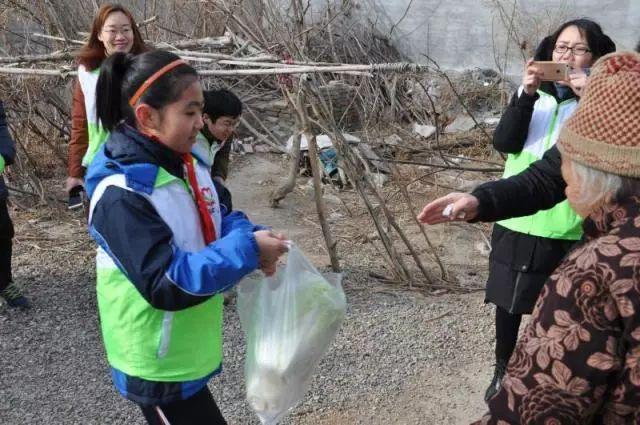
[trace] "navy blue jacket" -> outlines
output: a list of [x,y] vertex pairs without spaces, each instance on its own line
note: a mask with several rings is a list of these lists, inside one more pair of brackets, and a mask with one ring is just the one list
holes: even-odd
[[[6,165],[11,165],[14,161],[16,152],[15,147],[15,143],[9,132],[6,120],[6,115],[4,109],[3,102],[0,100],[0,154],[4,159]],[[8,195],[8,191],[5,184],[4,179],[0,173],[0,200],[6,199]]]
[[[255,225],[240,211],[224,211],[221,207],[222,217],[220,238],[200,251],[193,253],[182,251],[172,243],[173,232],[148,199],[138,192],[151,194],[159,166],[180,179],[185,179],[182,160],[166,146],[151,140],[130,126],[122,125],[113,131],[88,168],[85,180],[88,194],[92,198],[100,181],[113,174],[124,174],[129,188],[135,188],[136,192],[115,186],[108,187],[93,208],[89,230],[92,236],[112,259],[150,305],[160,310],[175,311],[192,307],[229,288],[258,265],[258,248],[253,232],[264,227]],[[204,378],[183,382],[156,382],[129,375],[112,367],[113,382],[122,395],[138,404],[153,405],[169,403],[188,398],[206,386],[211,376],[220,373],[220,368]],[[235,248],[248,244],[253,247],[252,255],[238,256],[248,251]]]

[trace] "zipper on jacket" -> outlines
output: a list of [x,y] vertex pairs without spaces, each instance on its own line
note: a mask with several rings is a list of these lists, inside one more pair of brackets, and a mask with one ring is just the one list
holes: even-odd
[[556,124],[557,119],[560,107],[564,105],[575,101],[575,99],[570,99],[557,103],[557,101],[555,106],[552,118],[549,129],[547,133],[546,139],[544,145],[545,152],[552,147],[550,145],[551,138],[555,130]]
[[516,279],[514,290],[509,311],[510,314],[514,314],[513,311],[516,299],[518,293],[518,289],[520,282],[522,274],[523,273],[519,271],[517,274]]
[[546,138],[544,145],[544,152],[545,152],[551,147],[550,144],[551,138],[554,132],[556,124],[559,109],[560,105],[557,104],[554,109],[553,115],[552,118]]

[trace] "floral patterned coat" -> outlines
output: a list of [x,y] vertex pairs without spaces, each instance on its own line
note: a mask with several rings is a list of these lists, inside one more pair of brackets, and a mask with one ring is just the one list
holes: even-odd
[[543,424],[547,425],[590,424],[640,424],[640,198],[631,198],[617,204],[604,206],[593,213],[584,221],[585,242],[569,254],[547,281],[537,302],[531,318],[510,360],[502,388],[489,402],[489,412],[477,424]]

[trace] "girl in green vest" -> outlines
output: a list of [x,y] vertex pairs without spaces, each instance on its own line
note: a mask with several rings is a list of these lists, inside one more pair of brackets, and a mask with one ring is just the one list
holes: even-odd
[[86,181],[90,202],[89,231],[98,245],[96,264],[98,305],[102,334],[114,384],[123,396],[139,405],[149,424],[206,425],[226,423],[207,386],[210,379],[222,370],[222,338],[223,292],[231,288],[245,275],[259,268],[267,275],[274,274],[277,258],[288,249],[284,237],[254,224],[240,211],[229,212],[220,208],[220,203],[206,160],[190,153],[202,126],[203,93],[195,70],[175,55],[164,51],[152,51],[136,56],[115,52],[102,64],[97,85],[97,116],[110,135],[89,166]]

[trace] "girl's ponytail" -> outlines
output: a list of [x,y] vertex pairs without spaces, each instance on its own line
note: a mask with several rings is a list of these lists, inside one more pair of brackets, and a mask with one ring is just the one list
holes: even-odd
[[117,124],[123,119],[131,118],[132,112],[130,107],[127,102],[127,99],[123,99],[123,83],[127,72],[133,63],[134,55],[123,53],[114,53],[107,58],[102,64],[100,68],[100,72],[96,88],[96,109],[97,117],[103,128],[111,132]]
[[[96,89],[96,107],[97,117],[103,128],[110,132],[123,120],[131,125],[135,125],[135,116],[130,101],[145,103],[158,110],[179,99],[185,89],[197,79],[197,73],[192,67],[181,61],[172,66],[173,62],[179,61],[179,57],[172,53],[160,50],[156,50],[136,55],[121,53],[115,53],[111,55],[102,63]],[[153,78],[155,73],[164,69],[167,65],[172,67]],[[140,87],[144,87],[140,93],[136,93]],[[147,82],[148,88],[144,86]]]

